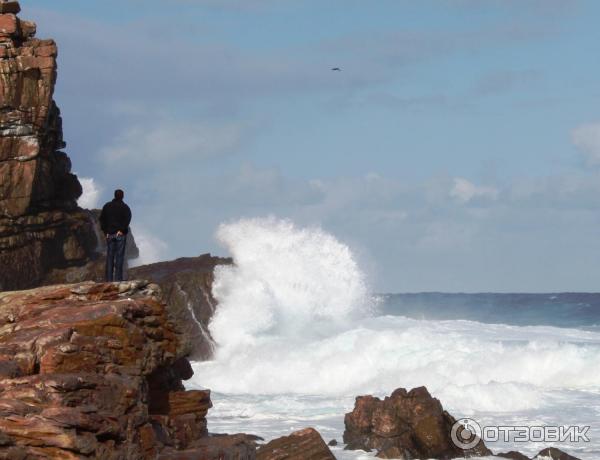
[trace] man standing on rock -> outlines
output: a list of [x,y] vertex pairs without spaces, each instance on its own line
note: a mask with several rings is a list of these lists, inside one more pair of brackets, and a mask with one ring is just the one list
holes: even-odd
[[106,265],[106,281],[110,282],[115,281],[123,281],[123,269],[127,236],[132,216],[129,206],[123,201],[124,192],[118,188],[114,193],[114,199],[104,205],[100,217],[100,224],[103,232],[106,237],[107,252]]

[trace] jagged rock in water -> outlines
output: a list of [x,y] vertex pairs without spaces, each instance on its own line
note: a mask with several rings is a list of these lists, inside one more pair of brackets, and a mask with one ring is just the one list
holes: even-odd
[[214,349],[214,344],[208,329],[209,322],[215,312],[216,302],[212,295],[212,285],[214,278],[214,270],[216,266],[233,263],[232,259],[215,257],[207,253],[198,257],[180,259],[137,267],[129,270],[129,277],[134,278],[148,279],[160,285],[163,293],[163,299],[169,306],[170,312],[183,334],[182,344],[184,348],[181,352],[189,354],[195,359],[207,359],[211,357]]
[[540,451],[532,460],[538,459],[543,460],[541,459],[564,460],[581,460],[577,458],[568,454],[557,448],[550,447],[552,448],[547,448]]
[[[185,391],[180,380],[189,378],[194,374],[179,345],[180,336],[169,316],[157,285],[142,281],[120,283],[60,285],[25,291],[0,293],[0,459],[30,458],[63,460],[83,458],[140,460],[156,458],[163,452],[173,455],[161,457],[175,459],[178,451],[196,452],[196,458],[216,459],[221,457],[201,456],[201,452],[219,452],[229,445],[230,453],[239,451],[239,439],[222,438],[215,446],[207,435],[206,414],[211,405],[209,390]],[[244,447],[253,452],[251,442]]]
[[[544,460],[548,459],[555,460],[581,460],[555,448],[545,448],[532,458],[531,460],[537,460],[535,459]],[[519,452],[515,451],[510,451],[510,452],[495,454],[496,457],[506,458],[514,460],[530,460],[530,458],[523,454]]]
[[423,459],[448,459],[492,455],[481,439],[473,449],[463,450],[456,446],[451,439],[452,428],[456,421],[448,412],[444,411],[439,400],[431,396],[424,386],[409,391],[402,388],[395,390],[392,395],[381,400],[372,396],[360,396],[356,398],[354,410],[345,416],[345,424],[344,441],[350,450],[362,449],[367,451],[376,450],[378,458]]
[[257,460],[336,460],[334,456],[319,433],[314,428],[307,428],[283,437],[275,439],[260,447],[257,452]]
[[529,457],[528,457],[521,453],[516,451],[510,451],[508,452],[495,454],[495,456],[503,458],[507,458],[513,460],[530,460]]
[[83,191],[76,176],[71,173],[71,161],[65,153],[60,112],[52,97],[57,75],[57,47],[53,40],[41,40],[34,38],[36,27],[34,23],[20,19],[15,15],[21,10],[17,1],[0,2],[0,268],[0,290],[20,289],[37,286],[44,283],[44,278],[51,269],[84,265],[95,257],[96,239],[89,213],[77,207],[76,201]]

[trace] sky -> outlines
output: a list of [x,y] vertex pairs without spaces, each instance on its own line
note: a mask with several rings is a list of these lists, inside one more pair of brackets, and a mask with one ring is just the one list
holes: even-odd
[[523,292],[600,291],[600,27],[600,2],[589,0],[183,0],[23,0],[21,17],[38,22],[38,38],[54,38],[59,44],[59,72],[55,98],[62,112],[68,153],[86,189],[81,205],[101,206],[120,186],[134,213],[133,231],[142,244],[144,262],[209,253],[225,255],[213,236],[219,224],[247,217],[274,216],[291,220],[300,226],[319,226],[351,246],[376,292]]

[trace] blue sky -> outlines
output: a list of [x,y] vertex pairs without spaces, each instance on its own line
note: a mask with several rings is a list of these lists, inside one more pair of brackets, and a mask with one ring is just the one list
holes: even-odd
[[353,247],[378,291],[597,291],[600,278],[600,169],[599,2],[570,0],[325,1],[227,0],[118,1],[23,0],[21,17],[37,21],[39,38],[54,37],[59,45],[59,80],[55,97],[63,113],[67,149],[76,170],[98,194],[98,204],[108,200],[113,189],[122,185],[135,212],[135,229],[148,249],[147,260],[222,251],[212,237],[219,223],[245,217],[273,215],[292,219],[300,225],[319,225]]

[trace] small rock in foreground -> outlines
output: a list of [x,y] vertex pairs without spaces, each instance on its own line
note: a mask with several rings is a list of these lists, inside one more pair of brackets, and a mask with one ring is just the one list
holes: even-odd
[[335,460],[335,458],[318,432],[311,427],[295,432],[290,435],[275,439],[260,447],[257,452],[257,460]]
[[[531,460],[544,460],[548,459],[555,460],[581,460],[555,448],[545,448],[536,455]],[[527,456],[519,452],[515,451],[508,452],[495,454],[496,457],[507,458],[513,460],[530,460]]]
[[546,458],[550,458],[553,460],[581,460],[568,454],[564,452],[559,449],[551,447],[544,449],[537,454],[533,459],[539,459],[541,460]]
[[376,450],[378,458],[425,459],[431,458],[446,459],[493,455],[480,439],[473,448],[464,450],[453,444],[451,433],[456,420],[442,408],[440,401],[430,395],[425,386],[409,391],[402,388],[396,390],[383,400],[372,396],[361,396],[356,398],[354,410],[345,416],[345,424],[344,441],[347,445],[346,449],[355,450],[361,449],[367,451]]
[[503,458],[505,458],[513,460],[530,460],[529,457],[528,457],[521,453],[516,451],[510,451],[508,452],[495,454],[495,456]]

